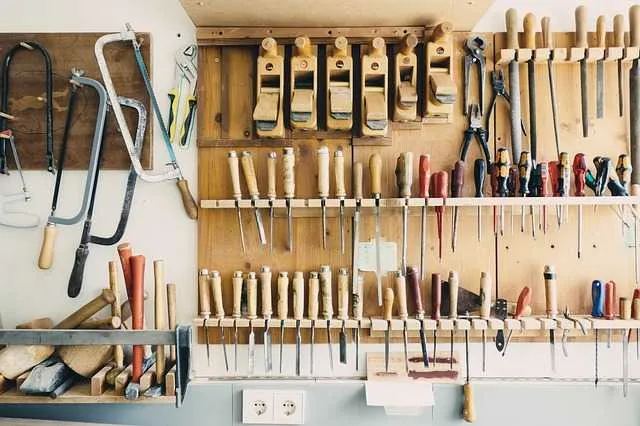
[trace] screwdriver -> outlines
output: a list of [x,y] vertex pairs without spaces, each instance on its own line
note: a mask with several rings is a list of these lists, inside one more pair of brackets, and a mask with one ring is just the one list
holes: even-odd
[[315,325],[318,318],[319,306],[318,302],[319,294],[319,279],[318,272],[310,272],[309,281],[309,287],[308,291],[309,295],[308,304],[308,316],[311,321],[310,342],[310,373],[313,377],[314,371],[314,364],[315,366],[314,357],[315,331]]
[[264,265],[261,267],[260,276],[261,302],[262,316],[264,320],[263,344],[264,348],[264,356],[265,372],[269,375],[272,371],[272,341],[270,329],[270,320],[273,313],[272,308],[272,298],[271,294],[272,280],[272,273],[269,266]]
[[[483,196],[484,185],[486,170],[486,163],[484,159],[476,159],[474,163],[474,173],[475,195],[476,198],[482,198]],[[478,240],[480,243],[482,236],[482,228],[481,224],[482,220],[482,211],[481,206],[477,206],[477,234]]]
[[[604,299],[604,319],[611,320],[615,319],[615,307],[616,289],[616,285],[614,281],[609,281],[605,284]],[[612,333],[610,328],[607,331],[607,348],[611,348],[611,337]]]
[[332,294],[332,276],[330,266],[326,265],[322,265],[320,268],[320,272],[319,276],[320,280],[320,286],[322,305],[322,315],[326,322],[327,338],[330,366],[331,371],[333,371],[333,358],[331,336],[330,328],[333,315]]
[[[558,196],[563,197],[569,196],[570,186],[570,174],[569,157],[567,152],[561,152],[560,157],[558,168]],[[560,213],[561,221],[566,221],[566,213],[565,206],[560,205]]]
[[[519,193],[521,197],[526,197],[529,193],[529,182],[531,177],[532,165],[531,157],[530,153],[526,151],[521,151],[520,157],[518,165],[519,181]],[[525,233],[525,208],[523,204],[521,207],[521,233]]]
[[[490,173],[491,195],[493,197],[498,197],[498,179],[499,167],[497,162],[490,166]],[[493,205],[493,226],[494,236],[498,236],[498,222],[497,207]]]
[[209,271],[206,269],[201,269],[199,275],[198,281],[199,307],[199,315],[203,320],[203,324],[207,358],[207,365],[210,366],[210,349],[208,328],[207,321],[211,314],[211,301],[209,285]]
[[412,292],[412,296],[416,312],[415,317],[420,323],[420,329],[419,333],[424,366],[429,367],[426,336],[424,326],[424,311],[422,301],[420,282],[417,269],[415,266],[408,266],[406,273],[408,286],[409,286]]
[[349,281],[348,270],[345,268],[340,268],[338,276],[338,319],[342,321],[339,337],[339,358],[341,364],[347,364],[347,350],[346,333],[345,329],[348,318],[349,302]]
[[256,203],[259,199],[259,193],[254,166],[252,154],[247,151],[243,151],[241,157],[241,164],[243,173],[250,197],[251,197],[251,202],[254,212],[258,233],[260,245],[266,245],[266,238],[259,209]]
[[371,187],[372,197],[375,201],[375,234],[376,268],[376,272],[378,301],[378,305],[382,306],[382,274],[381,251],[381,211],[380,207],[381,189],[381,174],[382,160],[380,155],[376,153],[369,158],[369,166],[371,178]]
[[276,169],[277,157],[275,152],[270,152],[267,160],[268,188],[267,195],[269,203],[269,217],[270,225],[269,234],[270,232],[269,245],[270,253],[273,253],[274,224],[274,202],[277,196],[276,187]]
[[235,205],[237,216],[240,236],[243,253],[246,252],[241,214],[239,202],[242,197],[240,182],[239,167],[239,160],[236,151],[230,151],[228,154],[228,163],[231,177],[233,192],[233,197],[235,201]]
[[[508,194],[509,197],[516,197],[517,186],[519,175],[518,166],[515,164],[509,168],[509,174],[507,182]],[[514,223],[514,207],[512,204],[511,209],[511,222],[510,220],[511,228],[511,232],[513,235]]]
[[[514,319],[519,320],[524,314],[525,310],[530,307],[531,299],[531,289],[526,285],[521,291],[518,297],[513,317]],[[509,332],[504,348],[501,355],[504,357],[506,353],[509,344],[513,333],[513,328]]]
[[406,292],[406,279],[403,271],[395,271],[395,284],[397,297],[399,318],[403,321],[403,345],[404,351],[405,371],[409,372],[408,355],[408,335],[407,324],[408,316]]
[[[459,159],[455,164],[453,169],[451,173],[451,198],[457,198],[461,196],[464,183],[464,175],[465,163]],[[452,252],[455,252],[456,244],[457,229],[458,215],[458,207],[454,206],[453,210],[452,223]]]
[[355,162],[353,169],[353,192],[356,204],[353,219],[352,230],[353,228],[352,255],[352,293],[355,295],[358,288],[359,266],[359,246],[360,238],[359,236],[360,224],[361,204],[363,196],[363,167],[361,162]]
[[[495,166],[496,166],[496,181],[497,195],[500,197],[506,197],[508,193],[507,183],[509,175],[510,161],[508,150],[504,148],[499,148],[497,154]],[[504,235],[504,206],[500,205],[500,236]]]
[[[432,287],[431,291],[432,299],[432,319],[438,321],[440,320],[441,296],[441,279],[439,273],[432,273]],[[433,363],[435,368],[437,361],[437,326],[433,332]]]
[[357,326],[354,330],[355,350],[356,351],[355,358],[356,371],[360,370],[359,369],[359,355],[360,335],[360,331],[361,323],[363,315],[363,305],[362,301],[363,289],[363,276],[357,273],[357,287],[352,296],[352,303],[353,317],[357,322]]
[[[548,163],[548,168],[549,176],[551,183],[552,196],[555,197],[559,196],[559,161],[552,161]],[[559,229],[561,225],[561,213],[560,206],[556,204],[556,216]]]
[[317,149],[318,175],[318,194],[321,199],[322,219],[322,243],[323,249],[326,249],[327,226],[326,217],[326,201],[329,195],[329,152],[327,146],[323,146]]
[[237,321],[241,316],[241,311],[242,289],[244,281],[242,271],[234,271],[232,280],[233,302],[232,318],[234,319],[233,325],[234,329],[233,344],[234,342],[234,370],[237,375],[238,369],[238,332]]
[[[592,295],[592,309],[591,316],[595,318],[599,318],[603,317],[604,313],[604,291],[603,287],[602,282],[598,280],[593,280],[591,289]],[[598,374],[598,343],[599,329],[595,327],[595,375],[594,384],[597,389],[599,379]]]
[[411,197],[411,191],[413,175],[413,152],[403,152],[397,159],[395,173],[399,196],[400,198],[404,198],[402,226],[402,254],[401,271],[402,275],[406,271],[407,263],[408,215],[409,208],[408,204]]
[[385,331],[385,370],[388,374],[389,370],[389,359],[390,355],[389,351],[390,341],[390,335],[392,315],[392,310],[394,299],[394,293],[392,288],[386,287],[384,295],[384,320],[387,321],[387,327]]
[[[456,319],[457,317],[458,297],[459,281],[457,272],[451,270],[448,277],[449,291],[449,319]],[[454,369],[453,368],[453,342],[454,332],[452,327],[450,334],[450,358],[449,356],[450,370]]]
[[255,335],[253,327],[253,320],[257,319],[257,280],[255,272],[249,272],[246,281],[247,303],[247,317],[249,320],[249,324],[250,330],[248,340],[248,375],[254,375],[255,357]]
[[[492,283],[489,274],[485,272],[481,272],[480,285],[480,318],[484,320],[489,320],[491,313],[491,299],[492,289],[491,291]],[[483,327],[482,332],[482,371],[486,373],[486,333]]]
[[[586,183],[585,178],[587,167],[584,154],[580,153],[575,155],[573,163],[573,168],[575,191],[575,196],[581,197],[585,195],[585,187]],[[582,247],[583,225],[583,210],[582,205],[578,205],[578,246],[577,255],[579,259],[581,257]]]
[[[540,197],[547,197],[548,193],[549,165],[545,162],[537,164],[537,173],[539,177],[539,185],[538,192]],[[542,209],[542,229],[544,235],[547,231],[547,206],[543,204]]]
[[448,174],[443,171],[433,174],[433,184],[434,190],[433,196],[437,198],[442,198],[444,205],[435,207],[437,218],[437,225],[439,244],[439,261],[442,262],[442,225],[448,189]]
[[344,207],[346,194],[344,170],[344,155],[342,150],[336,150],[334,154],[334,174],[336,191],[335,196],[340,200],[339,213],[340,239],[340,250],[343,255],[345,252],[345,242],[344,237],[345,233],[344,216]]
[[303,319],[304,309],[304,277],[303,272],[295,271],[292,283],[293,309],[293,315],[296,322],[296,376],[301,376],[301,371],[300,359],[301,357],[301,320]]
[[426,279],[426,265],[425,261],[426,257],[425,255],[427,242],[427,214],[429,190],[431,176],[430,167],[430,155],[421,155],[419,162],[419,196],[425,200],[421,210],[421,234],[420,257],[420,271],[421,281]]
[[[632,311],[631,315],[633,320],[640,320],[640,288],[636,288],[633,293],[632,304]],[[636,355],[637,359],[640,359],[640,329],[636,328]]]
[[[471,423],[475,422],[475,410],[473,394],[473,390],[470,383],[469,372],[470,372],[469,357],[469,331],[465,328],[465,354],[466,362],[465,360],[466,372],[466,380],[463,389],[464,400],[463,405],[463,418],[466,422]],[[465,316],[469,317],[468,311]]]
[[293,251],[293,234],[292,211],[292,200],[295,196],[295,157],[293,148],[289,147],[285,147],[283,151],[283,180],[284,196],[286,201],[287,215],[287,227],[288,243],[287,247],[289,251]]
[[288,293],[289,281],[288,272],[284,271],[283,272],[279,272],[277,280],[277,308],[278,318],[280,321],[280,336],[279,359],[279,373],[283,374],[283,348],[285,332],[285,323],[288,316]]
[[[554,265],[546,265],[544,269],[545,290],[546,302],[546,309],[547,317],[554,320],[556,319],[558,311],[557,304],[557,277]],[[551,361],[551,367],[553,372],[555,372],[555,328],[550,328],[549,333],[549,337]]]

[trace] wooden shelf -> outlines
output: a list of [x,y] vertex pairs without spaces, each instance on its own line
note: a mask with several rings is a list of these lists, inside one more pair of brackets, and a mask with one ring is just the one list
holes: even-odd
[[607,47],[607,48],[590,47],[585,49],[572,47],[570,48],[556,48],[552,50],[546,48],[528,49],[523,48],[517,49],[500,49],[497,54],[496,66],[503,67],[514,60],[520,63],[526,62],[533,58],[535,62],[544,62],[551,58],[554,63],[577,63],[585,59],[589,63],[598,61],[609,62],[620,60],[624,62],[628,62],[638,58],[640,54],[638,48]]

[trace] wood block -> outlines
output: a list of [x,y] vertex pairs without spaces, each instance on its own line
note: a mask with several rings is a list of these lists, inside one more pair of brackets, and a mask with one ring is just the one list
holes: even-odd
[[175,396],[176,386],[176,366],[174,365],[167,373],[165,376],[165,396]]
[[131,377],[132,371],[132,367],[133,366],[129,365],[116,377],[115,382],[115,395],[124,395],[124,391]]
[[[385,368],[385,358],[384,353],[374,352],[367,352],[366,356],[367,368],[367,380],[378,381],[409,381],[414,380],[427,381],[435,383],[456,383],[459,379],[461,365],[459,361],[458,353],[454,351],[453,360],[453,369],[449,369],[450,362],[450,353],[445,351],[435,353],[429,352],[430,363],[430,367],[425,367],[422,361],[422,354],[418,352],[408,354],[409,362],[409,372],[407,373],[404,366],[404,354],[401,352],[394,352],[390,353],[389,364],[389,373]],[[433,357],[438,358],[435,364]]]
[[140,393],[144,392],[156,383],[156,366],[155,364],[149,368],[140,378]]
[[93,396],[101,395],[106,389],[107,384],[106,381],[106,374],[114,367],[111,365],[106,365],[97,373],[91,377],[90,386],[90,394]]

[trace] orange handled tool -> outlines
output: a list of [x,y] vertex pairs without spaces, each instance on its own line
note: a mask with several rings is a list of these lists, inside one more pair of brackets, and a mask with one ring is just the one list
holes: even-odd
[[[141,255],[129,257],[129,262],[131,270],[131,281],[132,299],[131,303],[132,317],[132,328],[135,330],[143,330],[144,308],[144,279],[145,257]],[[132,382],[138,383],[143,373],[143,365],[144,349],[142,345],[133,345],[133,351],[132,374]]]

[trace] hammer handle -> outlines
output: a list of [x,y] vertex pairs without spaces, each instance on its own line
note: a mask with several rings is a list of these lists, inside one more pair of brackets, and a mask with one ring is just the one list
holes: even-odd
[[[144,322],[144,280],[145,258],[143,255],[130,256],[129,262],[131,267],[132,289],[132,328],[135,330],[142,330]],[[137,384],[142,374],[144,351],[143,345],[133,345],[132,382]]]
[[99,295],[80,308],[57,324],[53,329],[72,329],[77,327],[82,323],[101,310],[115,301],[114,293],[109,289],[103,289]]

